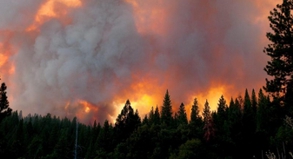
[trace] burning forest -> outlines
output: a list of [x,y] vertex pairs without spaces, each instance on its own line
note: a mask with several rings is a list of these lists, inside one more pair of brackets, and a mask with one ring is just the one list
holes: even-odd
[[190,111],[194,97],[198,98],[202,109],[206,98],[210,101],[212,109],[216,109],[218,100],[222,94],[229,99],[242,94],[245,89],[252,90],[253,88],[257,90],[262,87],[266,76],[263,67],[268,59],[265,55],[260,53],[268,42],[264,35],[269,31],[267,16],[269,10],[275,6],[275,0],[259,0],[237,1],[229,0],[224,2],[183,0],[179,1],[173,0],[37,0],[17,1],[13,0],[2,0],[0,8],[1,12],[0,25],[0,68],[2,80],[9,86],[8,93],[11,107],[16,110],[22,110],[23,114],[36,113],[44,115],[49,112],[62,117],[72,117],[76,116],[83,122],[103,121],[107,119],[113,121],[127,99],[131,100],[135,109],[139,109],[141,115],[147,114],[152,106],[161,105],[163,95],[168,88],[174,98],[174,108],[178,108],[181,102],[185,103]]
[[260,158],[276,159],[293,158],[293,54],[293,0],[258,0],[237,1],[233,0],[219,1],[201,0],[99,0],[0,0],[0,73],[1,77],[0,98],[0,158],[81,158],[148,159],[161,158],[172,159],[203,158],[207,159]]

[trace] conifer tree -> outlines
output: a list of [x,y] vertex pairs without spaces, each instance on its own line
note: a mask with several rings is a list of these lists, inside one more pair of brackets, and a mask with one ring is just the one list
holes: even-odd
[[219,100],[217,111],[217,112],[214,117],[214,123],[216,128],[219,133],[223,133],[223,127],[224,123],[227,119],[227,107],[226,100],[225,100],[223,95],[222,95]]
[[2,82],[0,89],[0,122],[6,117],[11,115],[12,110],[13,109],[9,108],[9,104],[7,94],[6,96],[7,92],[6,91],[7,87],[4,82],[3,84]]
[[154,123],[156,124],[160,124],[161,118],[160,119],[160,114],[158,106],[157,105],[155,110],[154,117]]
[[226,100],[225,100],[223,95],[222,95],[219,100],[217,111],[218,115],[222,116],[223,118],[225,115],[225,114],[227,107]]
[[192,138],[201,138],[203,133],[203,122],[201,117],[199,113],[199,108],[197,98],[195,98],[191,109],[190,119],[190,123],[189,125],[191,134],[190,132],[190,134]]
[[186,109],[185,111],[185,106],[182,102],[179,108],[178,113],[177,112],[178,116],[179,124],[187,125],[186,124],[188,123],[187,118]]
[[206,141],[209,141],[211,138],[212,137],[214,136],[214,129],[213,124],[212,117],[209,104],[207,100],[206,101],[204,107],[203,113],[204,123],[204,137]]
[[167,125],[170,126],[170,123],[171,125],[173,119],[172,116],[172,109],[170,97],[168,90],[167,89],[163,102],[162,110],[161,114],[161,118],[162,122],[163,122]]
[[252,91],[251,98],[251,103],[252,109],[254,114],[256,114],[257,106],[257,99],[254,88]]
[[138,111],[134,112],[134,111],[129,100],[127,100],[126,103],[121,112],[118,116],[116,120],[115,127],[115,131],[117,139],[117,141],[119,141],[127,139],[134,130],[139,126],[141,122],[140,118],[138,114]]
[[251,100],[249,94],[248,95],[248,91],[246,88],[245,92],[244,101],[244,115],[250,115],[252,110],[251,104]]
[[264,95],[262,89],[260,89],[258,95],[258,101],[257,118],[257,131],[259,131],[264,130],[267,125],[266,125],[268,118],[268,108],[267,106],[268,104],[266,96]]
[[[282,4],[278,4],[270,13],[270,15],[268,18],[270,22],[270,27],[273,31],[266,34],[267,38],[273,43],[267,45],[264,49],[264,53],[270,56],[271,60],[269,61],[264,69],[268,75],[274,77],[271,79],[266,79],[266,83],[265,90],[269,93],[282,104],[287,93],[293,92],[293,32],[292,28],[293,22],[293,17],[292,13],[293,7],[293,0],[283,0]],[[290,98],[292,101],[292,96]]]
[[235,105],[234,99],[231,97],[229,105],[229,109],[232,107],[236,106]]
[[150,112],[149,113],[149,121],[152,123],[154,119],[154,113],[155,115],[154,108],[152,107]]
[[191,123],[195,123],[195,125],[200,125],[200,124],[202,120],[199,114],[199,108],[197,98],[195,98],[192,106],[191,111],[190,121]]

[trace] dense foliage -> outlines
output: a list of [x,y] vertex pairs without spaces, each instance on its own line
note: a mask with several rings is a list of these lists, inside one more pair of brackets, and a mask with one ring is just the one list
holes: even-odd
[[[164,158],[177,159],[200,158],[254,158],[262,158],[268,151],[287,156],[292,152],[293,146],[293,128],[284,121],[286,115],[281,112],[282,107],[277,107],[263,93],[261,89],[258,93],[257,97],[254,92],[250,95],[246,89],[244,98],[240,97],[231,100],[229,106],[222,95],[219,100],[217,111],[211,112],[208,101],[205,102],[203,113],[199,115],[197,98],[195,99],[191,110],[190,118],[186,114],[185,105],[182,103],[176,113],[172,107],[170,95],[166,92],[161,110],[152,108],[147,116],[142,119],[138,115],[138,111],[134,111],[129,100],[125,104],[114,125],[106,121],[102,124],[94,122],[93,125],[76,124],[76,117],[72,120],[65,118],[61,118],[47,114],[46,116],[34,115],[23,117],[21,112],[13,112],[11,116],[5,118],[0,125],[0,156],[10,156],[7,158],[73,158],[75,149],[75,139],[77,138],[77,158]],[[171,107],[166,110],[165,116],[162,114],[165,106]],[[78,137],[76,134],[76,128],[78,128]],[[171,112],[169,118],[162,118],[168,116]]]
[[198,102],[195,98],[191,110],[190,117],[187,117],[185,106],[182,102],[177,112],[172,106],[170,94],[167,90],[161,107],[151,108],[150,112],[142,120],[139,116],[138,110],[134,111],[128,99],[113,125],[108,120],[101,124],[96,122],[92,125],[85,125],[77,122],[77,119],[60,118],[49,114],[42,116],[36,114],[22,117],[22,113],[16,111],[11,114],[6,94],[6,85],[2,84],[0,90],[0,158],[42,158],[46,159],[57,158],[75,158],[130,159],[157,159],[182,159],[201,158],[205,159],[260,158],[293,158],[293,121],[291,117],[293,113],[293,30],[293,16],[291,12],[293,5],[293,0],[283,0],[282,4],[272,11],[269,17],[271,27],[273,32],[266,35],[271,42],[263,51],[272,58],[264,69],[273,79],[267,79],[265,89],[269,94],[265,95],[261,88],[257,96],[254,90],[250,93],[245,89],[244,97],[231,98],[229,105],[222,95],[219,100],[217,110],[212,113],[208,100],[205,102],[202,114],[200,114]]
[[[273,97],[278,99],[278,103],[279,102],[287,107],[293,102],[293,97],[292,99],[293,93],[293,17],[292,13],[293,7],[293,0],[283,0],[283,4],[278,4],[276,8],[273,9],[270,13],[269,19],[272,32],[267,33],[267,38],[272,43],[265,47],[264,52],[272,59],[266,64],[265,71],[273,78],[269,79],[266,79],[266,83],[265,90],[270,93],[271,93]],[[290,110],[292,111],[292,106]]]
[[7,88],[6,84],[4,83],[2,83],[0,87],[0,123],[6,116],[10,116],[12,111],[12,110],[9,106],[9,104],[6,90]]

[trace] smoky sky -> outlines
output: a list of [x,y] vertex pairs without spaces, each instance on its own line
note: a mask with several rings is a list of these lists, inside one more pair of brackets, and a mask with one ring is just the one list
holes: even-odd
[[[137,105],[136,109],[150,110],[151,106],[161,105],[165,91],[169,90],[175,108],[181,102],[189,103],[191,98],[199,94],[204,94],[214,87],[224,86],[227,99],[240,94],[246,89],[258,89],[262,87],[267,76],[263,69],[268,59],[262,50],[269,43],[265,36],[266,32],[270,31],[267,17],[278,1],[269,0],[248,0],[244,1],[232,0],[217,1],[213,0],[127,0],[82,0],[79,7],[69,7],[64,3],[71,3],[65,0],[55,0],[53,10],[57,16],[45,17],[43,21],[36,24],[36,30],[27,30],[36,20],[36,15],[40,8],[49,0],[0,0],[0,28],[1,58],[8,57],[0,67],[2,82],[6,82],[8,86],[8,93],[11,107],[15,110],[22,110],[24,114],[33,113],[45,114],[50,113],[59,116],[80,117],[83,122],[88,122],[94,119],[101,121],[115,117],[127,99],[134,102],[146,94],[154,99],[152,105],[147,105],[145,109]],[[87,101],[91,111],[85,112],[84,107],[80,101]],[[139,112],[143,114],[148,112]]]

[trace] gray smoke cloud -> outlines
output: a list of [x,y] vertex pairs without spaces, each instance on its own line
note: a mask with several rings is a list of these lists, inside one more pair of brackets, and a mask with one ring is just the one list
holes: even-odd
[[[66,8],[67,16],[49,18],[39,26],[37,31],[27,31],[26,29],[34,22],[36,13],[47,0],[27,0],[23,1],[11,0],[1,0],[0,5],[0,41],[3,45],[2,51],[7,44],[11,47],[10,52],[1,53],[10,58],[0,68],[3,81],[8,84],[11,107],[18,110],[22,110],[24,114],[33,113],[45,114],[49,112],[55,115],[72,117],[78,115],[85,124],[95,119],[101,122],[106,119],[116,118],[119,107],[115,101],[123,102],[127,99],[139,99],[139,95],[146,94],[155,98],[153,105],[148,105],[146,110],[150,110],[150,106],[160,105],[165,91],[169,89],[175,108],[181,102],[190,102],[190,96],[208,91],[212,87],[225,86],[227,99],[232,95],[236,96],[247,88],[251,90],[253,88],[258,89],[264,84],[265,72],[263,71],[267,58],[261,51],[268,42],[265,37],[269,24],[267,18],[269,11],[278,3],[272,0],[242,1],[228,0],[224,1],[164,0],[159,1],[151,0],[147,1],[136,0],[136,6],[121,0],[83,0],[80,7]],[[91,106],[91,111],[87,113],[79,100],[87,101]],[[10,74],[5,71],[14,64],[15,69],[14,73]],[[56,4],[56,12],[62,10],[57,3]],[[141,32],[139,27],[145,28]],[[66,23],[66,18],[71,20]],[[136,83],[141,83],[138,88]],[[152,9],[156,11],[156,15]]]

